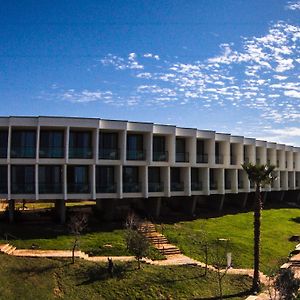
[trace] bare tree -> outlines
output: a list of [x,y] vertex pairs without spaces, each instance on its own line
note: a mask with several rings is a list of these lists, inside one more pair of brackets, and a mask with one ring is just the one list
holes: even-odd
[[226,239],[217,239],[213,245],[211,245],[211,249],[210,251],[213,263],[214,268],[215,267],[217,275],[218,285],[219,299],[223,300],[223,280],[225,277],[230,267],[230,266],[227,265],[227,255],[229,248],[229,241]]
[[74,265],[75,259],[75,252],[76,250],[79,246],[79,242],[80,236],[84,229],[86,229],[88,222],[88,218],[86,214],[81,213],[77,213],[77,214],[72,215],[68,224],[69,231],[74,237],[73,243],[72,246],[72,262]]

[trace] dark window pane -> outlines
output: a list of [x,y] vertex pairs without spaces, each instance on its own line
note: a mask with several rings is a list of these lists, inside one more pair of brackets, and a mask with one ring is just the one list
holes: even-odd
[[31,194],[35,193],[35,168],[34,166],[18,165],[19,166],[15,165],[11,167],[11,185],[12,193],[23,194]]

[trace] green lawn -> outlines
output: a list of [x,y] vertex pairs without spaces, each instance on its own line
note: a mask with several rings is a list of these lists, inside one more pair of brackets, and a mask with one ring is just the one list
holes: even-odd
[[[33,225],[27,224],[13,224],[1,223],[0,228],[0,244],[5,243],[4,234],[8,232],[15,238],[9,237],[9,243],[21,249],[31,248],[32,245],[36,245],[40,249],[47,249],[60,250],[71,249],[74,239],[74,237],[68,233],[67,228],[54,223]],[[102,224],[92,225],[86,232],[81,235],[79,245],[80,249],[93,256],[123,256],[130,255],[126,247],[124,238],[125,236],[125,229],[122,229],[120,224],[111,223],[107,224]],[[149,257],[153,259],[163,259],[164,257],[155,249],[151,246],[150,250]]]
[[[202,228],[206,232],[208,240],[212,242],[219,238],[231,239],[229,243],[232,254],[234,267],[252,268],[253,252],[253,214],[249,212],[207,219],[200,219],[172,224],[164,224],[163,229],[164,234],[187,255],[196,259],[203,261],[204,255],[200,245],[202,234]],[[261,234],[262,238],[261,245],[261,269],[265,272],[277,266],[286,259],[290,252],[295,247],[295,243],[288,241],[289,237],[300,234],[300,226],[299,221],[300,213],[300,209],[290,208],[292,209],[271,209],[262,211],[262,230]]]
[[[137,263],[116,264],[113,279],[107,274],[106,266],[78,260],[73,266],[68,260],[29,258],[19,258],[0,254],[0,298],[8,300],[28,299],[70,299],[74,300],[79,299],[162,299],[217,299],[217,285],[216,274],[210,273],[204,278],[203,270],[198,267],[188,266],[164,267],[144,265],[142,270],[137,270]],[[250,289],[251,281],[248,277],[227,275],[224,281],[224,295],[233,295],[229,299],[246,299],[245,292]]]

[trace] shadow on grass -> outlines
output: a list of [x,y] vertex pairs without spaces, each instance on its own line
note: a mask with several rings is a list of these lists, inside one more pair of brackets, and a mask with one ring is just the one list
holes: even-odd
[[36,274],[40,274],[53,270],[71,265],[71,262],[67,262],[59,265],[55,264],[44,266],[35,266],[37,265],[28,266],[17,268],[13,268],[14,273],[19,274],[28,274],[32,273]]
[[300,217],[294,217],[296,218],[291,218],[290,220],[296,223],[300,223]]
[[86,279],[80,283],[75,286],[78,286],[87,285],[91,284],[95,282],[107,280],[111,278],[123,279],[125,277],[125,273],[128,272],[134,271],[135,270],[131,269],[130,270],[131,266],[127,264],[123,265],[115,265],[112,274],[109,273],[107,267],[103,266],[95,265],[88,268],[85,272],[81,273],[81,277],[85,277]]
[[[251,295],[251,291],[250,289],[242,292],[241,292],[233,294],[225,295],[223,295],[223,299],[238,298],[236,297],[242,298],[240,297],[245,297]],[[196,298],[194,299],[201,300],[218,300],[221,298],[218,296],[215,296],[211,297],[206,297]]]

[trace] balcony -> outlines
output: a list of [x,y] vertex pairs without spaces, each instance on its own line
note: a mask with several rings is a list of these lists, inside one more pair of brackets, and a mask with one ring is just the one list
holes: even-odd
[[93,154],[92,148],[91,147],[87,147],[81,148],[77,147],[75,148],[69,148],[69,158],[72,159],[88,159],[92,158]]
[[96,193],[116,193],[117,191],[117,184],[115,183],[113,183],[109,185],[97,185],[96,188]]
[[293,169],[297,168],[296,167],[296,164],[294,160],[293,162]]
[[39,150],[39,157],[42,158],[64,158],[64,148],[62,147],[41,147]]
[[163,152],[159,152],[153,151],[153,161],[168,161],[168,152],[166,151]]
[[231,182],[227,181],[225,181],[225,190],[231,190],[232,187]]
[[208,155],[206,154],[197,154],[197,163],[208,163]]
[[39,183],[39,193],[42,194],[59,194],[63,193],[63,187],[61,183]]
[[0,158],[7,158],[7,147],[0,146]]
[[223,164],[224,162],[223,155],[215,155],[215,164]]
[[99,150],[99,159],[114,160],[119,160],[120,158],[120,150],[118,149],[114,149],[102,148],[100,149]]
[[299,181],[297,179],[295,182],[295,185],[298,189],[299,185]]
[[145,160],[146,156],[146,151],[144,150],[127,150],[127,160],[130,160],[141,161]]
[[68,193],[89,193],[90,191],[90,189],[89,184],[85,183],[68,183],[67,186]]
[[230,165],[236,165],[237,163],[237,157],[232,155],[230,157]]
[[280,164],[279,160],[277,160],[276,163],[276,167],[279,168]]
[[141,183],[138,183],[134,182],[132,183],[123,183],[123,192],[126,193],[140,193],[142,189],[141,187]]
[[212,181],[211,183],[210,181],[210,190],[217,190],[218,188],[218,183],[216,181]]
[[171,185],[171,191],[184,191],[184,183],[182,182],[172,182]]
[[149,182],[148,185],[148,191],[151,192],[163,192],[164,190],[164,186],[163,182]]
[[35,158],[36,151],[36,147],[13,147],[11,150],[11,155],[10,153],[11,158]]
[[194,191],[201,191],[202,189],[202,182],[192,182],[191,185],[191,190]]
[[11,190],[12,194],[34,194],[35,192],[35,183],[33,182],[29,182],[31,183],[13,183],[11,187]]
[[189,153],[187,152],[176,152],[176,162],[189,162]]
[[285,161],[285,168],[288,168],[288,163],[289,162]]

